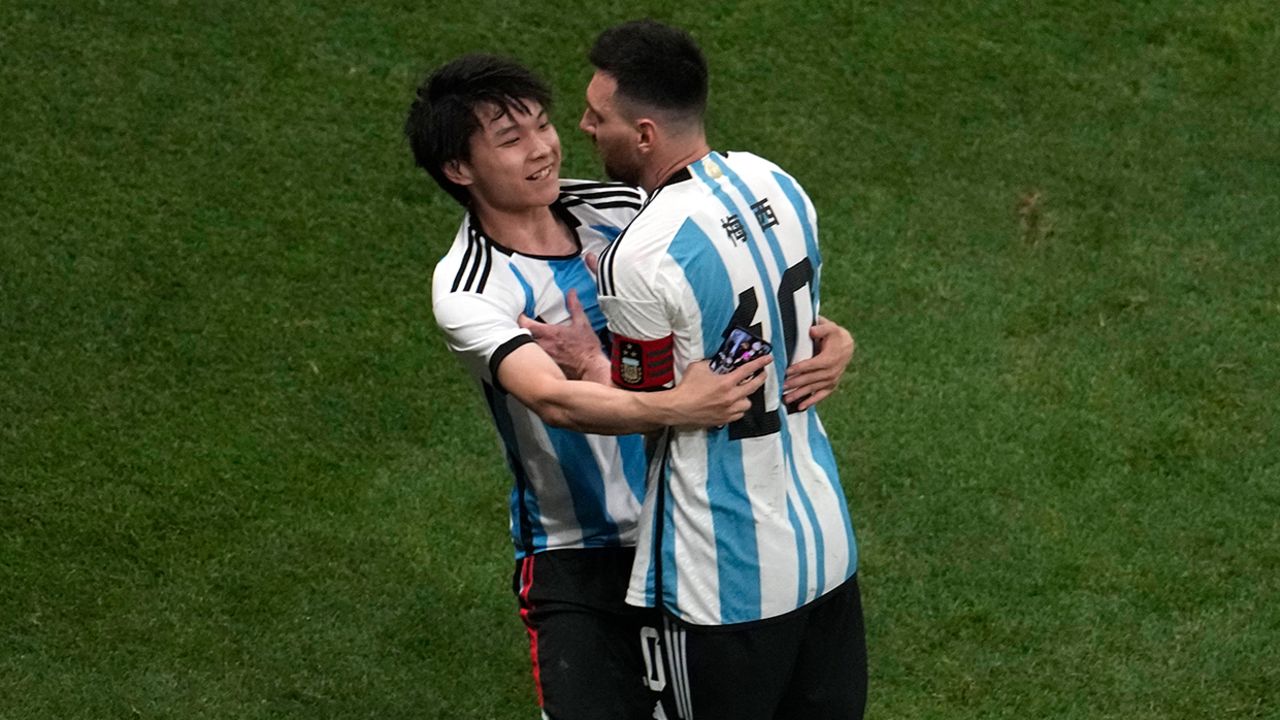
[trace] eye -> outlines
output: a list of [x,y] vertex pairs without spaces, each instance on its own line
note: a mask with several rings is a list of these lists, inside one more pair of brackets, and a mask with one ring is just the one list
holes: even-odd
[[513,146],[519,142],[519,136],[514,136],[500,143],[500,147],[504,147]]

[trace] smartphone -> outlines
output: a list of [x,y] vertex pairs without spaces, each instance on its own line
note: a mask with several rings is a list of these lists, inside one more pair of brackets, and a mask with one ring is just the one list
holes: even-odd
[[729,332],[717,351],[712,357],[709,364],[712,371],[721,374],[727,373],[742,364],[762,355],[767,355],[771,353],[771,344],[747,330],[740,327],[734,327]]

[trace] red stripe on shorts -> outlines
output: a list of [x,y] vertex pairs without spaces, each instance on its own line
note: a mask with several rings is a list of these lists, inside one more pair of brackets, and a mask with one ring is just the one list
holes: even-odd
[[532,672],[537,694],[538,706],[543,707],[543,694],[538,653],[538,640],[537,631],[531,623],[529,617],[530,612],[529,595],[533,580],[534,554],[524,558],[521,570],[520,615],[530,639],[530,651],[532,663]]

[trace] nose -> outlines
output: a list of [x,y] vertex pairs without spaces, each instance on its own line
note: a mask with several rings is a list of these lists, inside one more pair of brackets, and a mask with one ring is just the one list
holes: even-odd
[[594,124],[589,121],[589,111],[584,111],[579,123],[579,129],[590,135],[594,135]]
[[540,158],[549,154],[551,150],[551,145],[546,138],[539,134],[534,134],[531,147],[535,158]]

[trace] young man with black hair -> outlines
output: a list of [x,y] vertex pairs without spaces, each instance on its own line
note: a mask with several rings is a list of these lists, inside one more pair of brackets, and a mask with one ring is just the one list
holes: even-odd
[[[510,527],[517,558],[514,586],[530,641],[535,681],[544,717],[555,720],[652,718],[665,675],[655,655],[657,617],[622,601],[632,563],[645,466],[643,439],[631,434],[671,426],[716,426],[740,419],[750,406],[749,395],[763,385],[762,362],[751,363],[727,375],[715,375],[702,364],[670,391],[642,395],[567,378],[519,324],[521,315],[556,324],[575,314],[603,333],[605,323],[596,301],[596,284],[584,261],[589,253],[600,253],[640,209],[643,192],[620,184],[559,180],[560,144],[548,114],[551,93],[535,75],[514,61],[489,55],[467,55],[437,69],[418,90],[404,128],[417,164],[468,211],[449,251],[436,266],[433,278],[433,313],[451,349],[482,388],[513,474]],[[851,355],[838,346],[824,364],[842,370]],[[671,368],[647,366],[645,377],[668,377]]]
[[[814,347],[810,330],[818,317],[821,269],[815,208],[797,181],[773,163],[749,153],[712,152],[706,138],[707,65],[698,45],[683,31],[651,21],[635,21],[604,31],[588,55],[596,70],[587,89],[581,128],[594,139],[610,177],[648,192],[648,202],[600,259],[598,300],[612,334],[613,382],[642,391],[670,387],[737,327],[771,343],[773,371],[743,418],[719,429],[673,428],[652,458],[628,603],[662,609],[678,712],[684,720],[767,720],[861,718],[866,703],[866,653],[854,534],[830,442],[811,402],[798,401],[780,381],[791,364],[811,357]],[[635,378],[620,372],[619,358],[638,353],[646,362],[674,364],[673,378]],[[603,374],[609,361],[597,354],[590,375]]]

